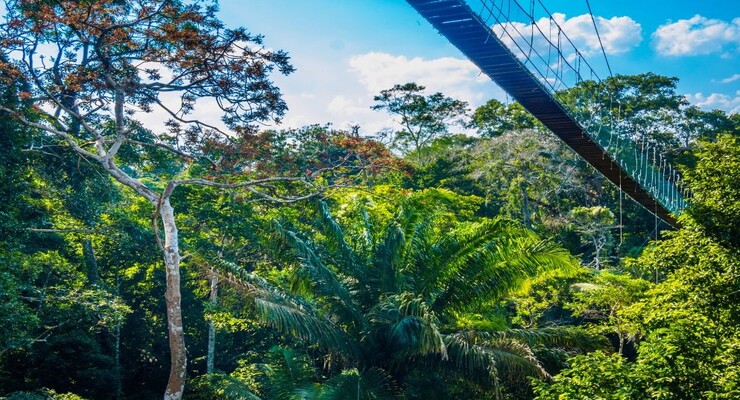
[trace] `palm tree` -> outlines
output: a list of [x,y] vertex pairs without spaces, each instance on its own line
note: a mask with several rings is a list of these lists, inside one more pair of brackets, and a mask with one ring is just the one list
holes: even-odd
[[[326,204],[319,203],[317,233],[310,236],[273,221],[279,243],[291,247],[295,264],[295,283],[292,293],[273,287],[264,280],[233,265],[226,265],[225,278],[249,295],[263,321],[277,330],[308,341],[324,354],[324,363],[331,377],[324,385],[301,388],[299,398],[335,399],[396,398],[405,390],[407,394],[422,391],[436,379],[453,380],[462,378],[480,392],[496,398],[500,380],[522,380],[529,376],[548,376],[530,349],[533,344],[565,345],[587,337],[575,330],[563,329],[480,331],[454,329],[457,317],[501,300],[538,274],[575,269],[578,263],[564,250],[539,238],[532,232],[509,220],[493,219],[453,224],[439,217],[433,207],[408,200],[383,227],[375,227],[364,208],[355,222],[342,226],[332,217]],[[448,398],[451,394],[437,391],[423,398]]]

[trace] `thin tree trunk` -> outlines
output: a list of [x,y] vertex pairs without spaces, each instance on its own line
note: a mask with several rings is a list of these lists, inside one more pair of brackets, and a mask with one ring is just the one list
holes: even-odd
[[120,359],[121,327],[121,323],[119,320],[116,324],[114,334],[115,338],[114,349],[115,373],[115,399],[122,399],[122,383]]
[[600,254],[601,248],[599,244],[598,238],[596,236],[592,236],[592,239],[595,250],[594,257],[595,270],[599,270],[601,269],[601,265]]
[[[213,373],[215,365],[215,353],[216,337],[215,326],[212,320],[209,323],[208,339],[207,366],[207,373],[209,374]],[[210,302],[212,306],[216,306],[218,293],[218,278],[215,273],[211,275],[210,284]]]
[[99,277],[97,260],[95,254],[94,249],[90,240],[88,239],[84,239],[82,245],[83,243],[83,255],[87,265],[87,274],[89,283],[93,284],[97,283]]
[[[121,368],[120,355],[121,333],[121,328],[122,320],[118,319],[114,330],[115,340],[114,346],[115,376],[115,399],[120,400],[122,397],[122,383]],[[116,296],[120,298],[120,266],[116,263]]]
[[531,216],[530,211],[529,198],[526,189],[525,184],[522,184],[520,189],[522,194],[522,201],[523,199],[522,207],[524,223],[525,227],[531,228]]
[[180,275],[179,267],[181,257],[179,253],[178,231],[175,221],[174,210],[170,203],[169,198],[164,198],[161,204],[160,213],[164,227],[164,259],[166,270],[166,289],[165,296],[167,312],[169,344],[171,356],[171,368],[167,386],[164,396],[164,400],[178,400],[182,399],[186,377],[187,358],[185,345],[181,306]]
[[422,165],[422,151],[420,143],[421,142],[417,139],[415,139],[414,143],[417,162],[420,165]]

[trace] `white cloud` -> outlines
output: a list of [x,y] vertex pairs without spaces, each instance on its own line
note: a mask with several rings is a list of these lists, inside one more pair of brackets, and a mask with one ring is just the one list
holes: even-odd
[[720,93],[712,93],[706,96],[702,93],[689,94],[685,96],[691,103],[705,110],[720,109],[730,113],[740,113],[740,90],[736,91],[734,96]]
[[342,118],[361,117],[365,117],[373,114],[375,112],[372,111],[368,102],[357,99],[352,99],[342,95],[337,95],[327,104],[327,110],[331,115]]
[[[493,31],[512,49],[516,49],[514,41],[523,49],[527,49],[534,28],[534,39],[533,47],[541,55],[546,56],[551,46],[548,41],[556,45],[558,42],[559,26],[567,37],[572,41],[576,49],[586,57],[600,53],[601,48],[598,37],[593,27],[593,22],[589,13],[568,18],[563,13],[554,13],[552,19],[544,17],[536,21],[535,25],[518,22],[510,22],[506,24],[492,26]],[[617,55],[624,54],[640,44],[642,40],[642,26],[628,16],[607,18],[595,17],[595,21],[599,31],[605,52],[609,55]],[[560,42],[566,58],[576,51],[567,43],[565,38],[561,35]],[[508,31],[512,37],[504,33],[504,30]],[[519,53],[518,49],[515,54]]]
[[730,22],[714,19],[709,19],[700,15],[695,15],[694,17],[662,25],[652,34],[654,47],[659,54],[670,56],[701,55],[720,53],[727,56],[740,50],[740,18],[735,18]]
[[[541,18],[534,23],[510,22],[494,25],[490,28],[521,61],[526,59],[530,70],[541,76],[541,80],[554,90],[572,86],[580,79],[595,79],[599,75],[606,76],[607,66],[602,54],[602,44],[606,55],[617,56],[628,52],[642,43],[642,29],[640,24],[627,16],[607,18],[597,17],[592,20],[589,13],[568,18],[564,13],[554,13],[551,18]],[[594,21],[598,28],[599,36],[594,28]],[[592,76],[590,68],[596,75]]]
[[727,78],[720,80],[720,82],[725,84],[734,82],[735,81],[740,80],[740,74],[735,74]]
[[[642,40],[641,25],[627,16],[607,18],[595,17],[595,21],[599,31],[605,52],[609,55],[617,55],[624,54],[640,44]],[[573,41],[576,47],[589,54],[600,52],[600,46],[590,15],[584,14],[566,20],[564,14],[560,18],[557,13],[554,17],[562,19],[558,22],[568,36]]]
[[[491,98],[505,99],[505,93],[486,76],[481,74],[477,67],[465,59],[450,57],[427,59],[375,52],[351,56],[333,64],[305,65],[292,77],[275,76],[276,84],[281,88],[289,109],[278,128],[296,128],[312,124],[332,123],[337,129],[346,129],[354,125],[360,125],[364,134],[373,134],[386,127],[398,128],[392,117],[381,111],[372,110],[374,96],[396,84],[415,82],[426,87],[428,93],[441,92],[448,96],[469,102],[471,109],[479,106]],[[198,104],[196,117],[216,123],[220,114],[214,104],[204,101]],[[165,115],[154,113],[142,117],[147,119],[148,125],[156,125],[161,132],[162,122],[167,119]]]
[[302,92],[293,94],[291,90],[287,90],[283,89],[283,98],[289,106],[289,109],[282,120],[280,126],[270,126],[270,128],[282,129],[289,128],[299,128],[305,126],[316,124],[324,124],[329,122],[322,107],[322,103],[326,101],[329,93],[316,92],[310,93]]
[[349,62],[350,69],[359,77],[359,81],[367,90],[368,94],[375,95],[382,90],[390,88],[394,85],[415,82],[426,87],[429,92],[441,92],[451,97],[466,101],[472,104],[478,104],[494,86],[490,78],[482,74],[478,68],[466,59],[447,57],[427,60],[419,57],[409,58],[405,56],[394,56],[386,53],[373,52],[365,54],[353,56]]
[[393,120],[385,113],[371,110],[374,96],[382,90],[391,88],[393,85],[414,82],[426,87],[426,93],[440,92],[450,97],[468,102],[472,110],[493,97],[503,100],[505,93],[473,64],[466,59],[449,57],[426,59],[418,57],[395,56],[390,54],[378,52],[371,52],[351,57],[349,61],[350,70],[364,89],[361,93],[356,93],[354,97],[346,94],[335,96],[327,106],[327,110],[335,117],[343,117],[349,122],[362,122],[367,132],[376,132],[382,128],[395,126]]

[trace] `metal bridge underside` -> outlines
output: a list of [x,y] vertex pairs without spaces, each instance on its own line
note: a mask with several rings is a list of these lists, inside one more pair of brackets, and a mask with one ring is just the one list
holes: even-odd
[[557,136],[608,179],[641,205],[669,224],[676,226],[676,219],[669,211],[620,167],[619,163],[597,144],[538,80],[495,35],[477,14],[466,4],[465,0],[406,0],[413,7],[470,60]]

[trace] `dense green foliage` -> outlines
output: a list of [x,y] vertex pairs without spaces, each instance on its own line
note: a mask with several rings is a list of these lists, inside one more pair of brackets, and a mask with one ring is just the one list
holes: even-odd
[[[637,353],[635,359],[628,361],[616,355],[610,357],[599,352],[570,359],[571,368],[556,378],[552,384],[538,384],[536,391],[541,399],[560,398],[651,399],[687,399],[691,398],[730,399],[740,396],[740,331],[739,310],[740,292],[740,251],[726,231],[735,228],[740,217],[736,209],[740,193],[735,183],[717,184],[717,180],[737,174],[737,156],[740,146],[737,138],[726,136],[713,143],[704,143],[698,153],[697,167],[688,175],[694,195],[689,215],[681,219],[683,227],[647,250],[638,258],[629,262],[659,281],[643,294],[643,299],[631,299],[629,306],[614,310],[614,316],[623,322],[623,329],[636,337]],[[720,196],[730,203],[728,208],[712,213],[705,208]],[[724,218],[720,227],[714,225],[719,213]],[[592,298],[589,303],[599,303]]]
[[[692,197],[678,229],[670,229],[611,185],[548,132],[518,104],[491,100],[468,115],[467,104],[413,83],[395,85],[376,96],[374,109],[400,117],[401,126],[384,143],[321,125],[285,130],[247,130],[222,143],[186,139],[188,148],[201,154],[190,159],[157,144],[169,133],[152,132],[132,120],[129,140],[113,156],[124,171],[155,190],[164,190],[171,178],[222,178],[232,182],[286,175],[295,179],[260,187],[262,196],[238,186],[184,186],[171,194],[180,231],[182,316],[188,355],[186,398],[198,399],[739,399],[740,395],[740,117],[717,110],[703,111],[691,106],[676,91],[676,79],[650,74],[612,77],[602,85],[586,81],[557,95],[586,118],[601,119],[587,101],[609,104],[639,141],[658,145],[688,182]],[[165,301],[165,273],[152,204],[111,178],[100,165],[77,153],[56,136],[27,125],[41,118],[29,99],[25,81],[0,76],[0,104],[18,114],[0,110],[0,397],[11,399],[147,399],[161,396],[171,366]],[[288,193],[321,187],[303,201],[282,201]],[[451,125],[464,125],[472,135],[450,134]],[[96,127],[111,135],[112,122],[102,118]],[[215,169],[205,154],[224,162]],[[283,104],[276,93],[271,103]]]

